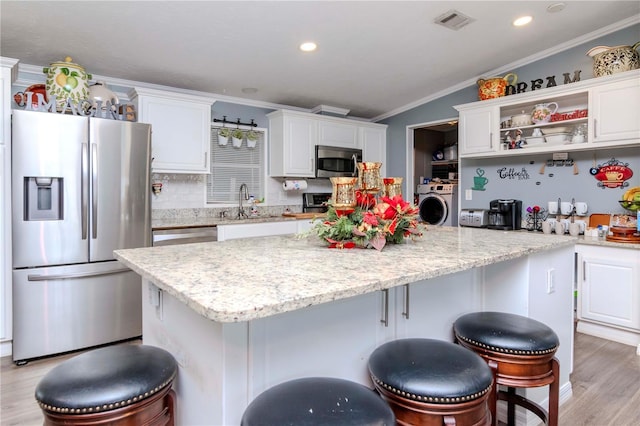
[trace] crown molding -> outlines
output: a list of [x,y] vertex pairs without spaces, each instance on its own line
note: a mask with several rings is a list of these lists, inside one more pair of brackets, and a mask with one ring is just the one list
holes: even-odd
[[[640,13],[613,24],[560,44],[553,47],[492,70],[482,73],[482,75],[499,75],[510,70],[521,67],[588,42],[636,24],[640,23]],[[370,119],[374,123],[394,116],[430,102],[465,88],[475,85],[480,75],[476,78],[472,78],[440,91]]]

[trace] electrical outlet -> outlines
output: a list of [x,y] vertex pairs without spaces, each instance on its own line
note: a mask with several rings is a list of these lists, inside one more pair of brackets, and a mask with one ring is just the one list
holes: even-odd
[[555,292],[555,270],[550,268],[547,272],[547,294],[551,294],[551,293]]
[[465,192],[465,200],[467,201],[472,200],[472,190],[470,189],[466,189]]

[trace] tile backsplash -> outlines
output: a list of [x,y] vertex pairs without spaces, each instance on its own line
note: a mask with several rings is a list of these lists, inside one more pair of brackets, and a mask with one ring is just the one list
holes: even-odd
[[199,208],[203,206],[205,196],[204,187],[206,187],[206,175],[184,174],[172,174],[152,173],[152,183],[162,183],[162,189],[160,193],[156,195],[152,195],[152,209],[195,208]]

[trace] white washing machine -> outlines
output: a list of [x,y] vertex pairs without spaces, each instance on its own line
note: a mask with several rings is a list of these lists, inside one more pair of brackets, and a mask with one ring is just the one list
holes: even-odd
[[430,183],[426,184],[417,185],[419,217],[422,221],[432,225],[443,226],[458,226],[458,184]]

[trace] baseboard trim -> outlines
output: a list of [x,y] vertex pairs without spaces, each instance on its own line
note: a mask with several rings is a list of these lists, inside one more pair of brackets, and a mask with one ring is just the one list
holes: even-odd
[[0,357],[12,356],[12,341],[3,341],[1,342],[0,343]]
[[628,345],[640,347],[640,332],[634,332],[599,324],[589,322],[580,320],[578,322],[576,331],[582,333]]

